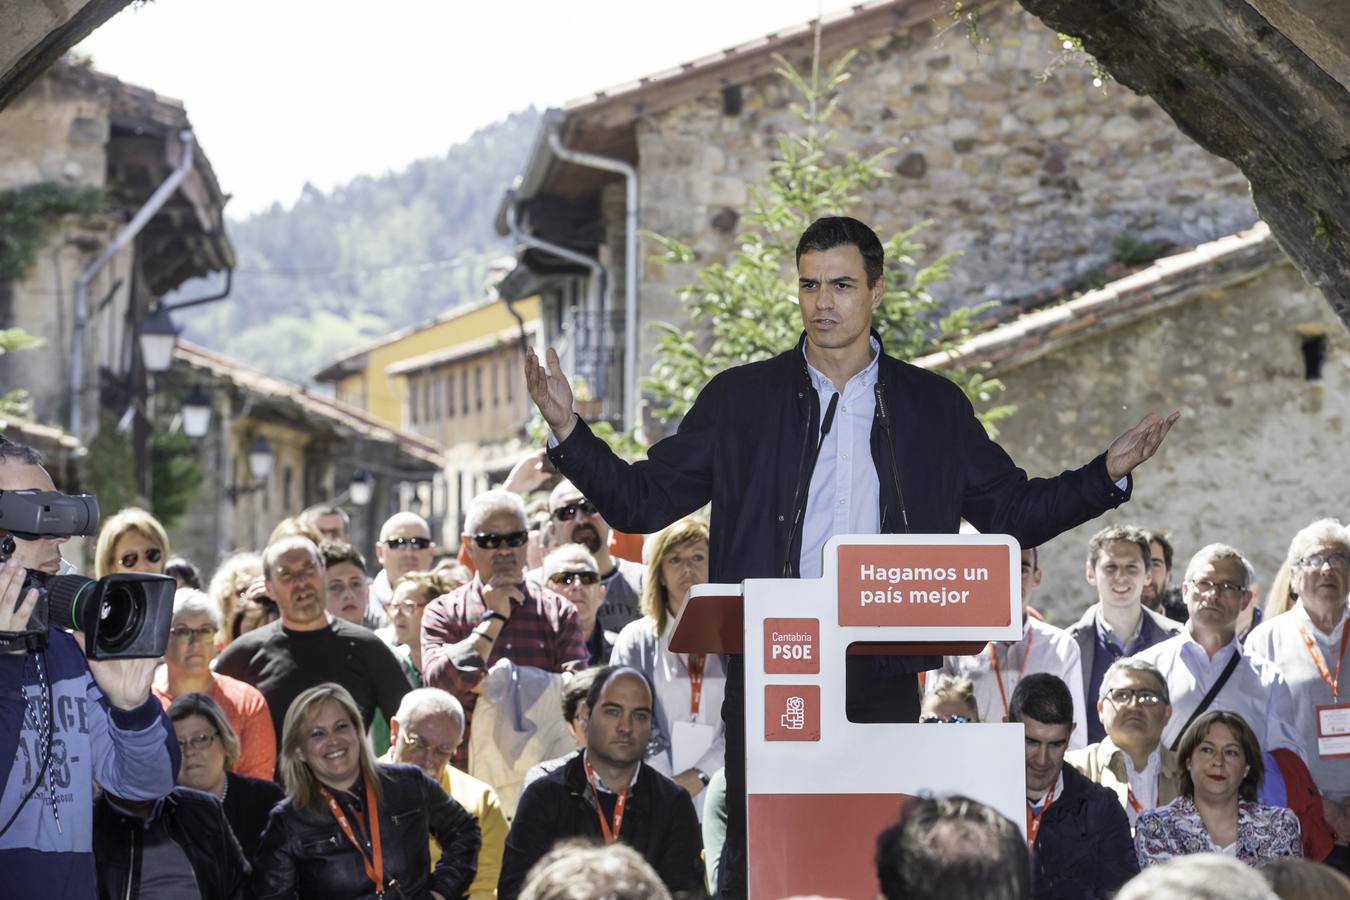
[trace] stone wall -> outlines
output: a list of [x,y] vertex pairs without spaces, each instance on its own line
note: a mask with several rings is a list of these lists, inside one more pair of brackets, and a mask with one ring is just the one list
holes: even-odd
[[[1350,519],[1350,484],[1343,462],[1350,423],[1350,335],[1317,291],[1306,284],[1291,264],[1282,261],[1229,288],[1198,293],[1163,313],[1084,339],[1033,362],[998,373],[1008,387],[1004,399],[1019,406],[1018,415],[1000,425],[1000,441],[1030,475],[1048,475],[1086,463],[1145,413],[1180,410],[1182,415],[1157,457],[1140,469],[1133,501],[1102,518],[1062,535],[1042,548],[1043,584],[1034,603],[1057,625],[1070,624],[1096,596],[1084,577],[1086,543],[1093,533],[1108,523],[1131,523],[1171,531],[1177,553],[1173,584],[1179,583],[1190,556],[1204,544],[1220,541],[1234,545],[1251,558],[1264,594],[1296,530],[1319,517]],[[1304,340],[1319,333],[1328,337],[1321,380],[1305,380]]]
[[[1248,227],[1257,219],[1245,181],[1236,167],[1203,151],[1183,135],[1153,102],[1113,83],[1094,88],[1092,73],[1081,60],[1054,67],[1064,54],[1056,35],[1012,3],[985,16],[980,29],[985,42],[973,42],[963,29],[925,24],[903,32],[881,34],[861,47],[841,94],[837,149],[869,154],[888,149],[893,176],[850,212],[888,235],[928,218],[934,221],[924,237],[932,252],[962,251],[954,278],[935,289],[948,302],[1007,301],[1045,294],[1115,259],[1119,238],[1187,247]],[[703,261],[725,257],[735,235],[715,228],[745,209],[748,185],[762,180],[777,149],[776,134],[799,125],[788,107],[795,93],[780,77],[771,74],[741,87],[743,107],[738,116],[724,115],[718,91],[642,119],[637,123],[642,228],[691,242]],[[642,322],[682,320],[675,289],[693,278],[689,267],[666,267],[646,259],[642,270]],[[650,370],[653,334],[643,328],[639,372]],[[622,220],[609,213],[611,234],[622,232]]]

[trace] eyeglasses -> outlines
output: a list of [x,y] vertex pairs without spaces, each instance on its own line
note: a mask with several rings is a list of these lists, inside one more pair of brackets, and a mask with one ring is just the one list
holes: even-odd
[[1116,706],[1123,706],[1132,702],[1139,706],[1152,707],[1165,702],[1165,698],[1159,692],[1149,689],[1133,688],[1117,688],[1109,690],[1106,694],[1106,698]]
[[551,585],[571,586],[578,582],[585,586],[591,586],[599,583],[600,577],[598,573],[591,571],[556,572],[547,579]]
[[1234,595],[1242,593],[1246,590],[1245,586],[1225,581],[1216,582],[1208,580],[1192,580],[1191,583],[1197,591],[1207,594],[1215,591],[1220,595]]
[[187,740],[179,739],[178,742],[181,751],[186,751],[188,748],[199,751],[203,751],[210,747],[219,735],[218,731],[211,733],[203,733],[191,736]]
[[200,628],[191,628],[184,626],[174,626],[168,632],[170,637],[190,643],[196,638],[200,638],[204,640],[210,640],[217,631],[216,625],[208,625]]
[[412,614],[418,610],[426,607],[430,601],[425,601],[403,600],[389,604],[390,610],[394,612],[401,612],[407,614]]
[[562,522],[571,520],[579,514],[586,516],[592,516],[598,512],[597,507],[588,500],[582,499],[574,503],[570,503],[552,511],[552,517],[556,520]]
[[967,724],[971,722],[971,718],[961,715],[953,715],[945,717],[941,717],[934,715],[920,717],[920,722],[926,724]]
[[504,543],[511,548],[517,548],[523,546],[528,540],[528,533],[525,529],[508,533],[498,533],[486,532],[474,534],[472,538],[476,545],[482,549],[495,550]]
[[451,758],[455,751],[455,747],[447,745],[434,746],[406,729],[402,733],[402,740],[409,749],[417,751],[424,751],[431,755],[445,759]]
[[425,550],[431,546],[431,539],[426,537],[395,537],[384,540],[383,542],[388,548],[396,550],[410,547],[417,550]]
[[1302,567],[1310,569],[1320,569],[1324,564],[1329,565],[1333,568],[1342,568],[1350,565],[1350,555],[1342,553],[1331,553],[1327,554],[1313,554],[1305,557],[1299,562]]
[[[131,551],[122,555],[118,560],[123,568],[133,568],[139,561],[140,557],[140,553],[136,551]],[[163,552],[158,548],[151,547],[144,551],[145,560],[152,564],[158,564],[163,557]]]

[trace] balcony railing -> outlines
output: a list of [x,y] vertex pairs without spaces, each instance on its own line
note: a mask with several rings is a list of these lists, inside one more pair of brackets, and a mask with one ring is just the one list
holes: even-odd
[[622,313],[595,313],[573,306],[564,313],[562,331],[557,347],[563,369],[572,380],[577,397],[577,411],[588,421],[604,420],[621,427],[624,406],[623,360],[624,320]]

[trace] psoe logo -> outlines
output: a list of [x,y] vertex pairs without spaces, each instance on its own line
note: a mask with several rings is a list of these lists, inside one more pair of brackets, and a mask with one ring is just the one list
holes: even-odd
[[821,693],[819,685],[809,684],[766,685],[764,699],[764,735],[766,741],[819,742],[821,733]]
[[784,728],[791,730],[801,730],[805,728],[806,716],[804,698],[797,696],[789,696],[786,700],[786,710],[781,717],[781,723]]

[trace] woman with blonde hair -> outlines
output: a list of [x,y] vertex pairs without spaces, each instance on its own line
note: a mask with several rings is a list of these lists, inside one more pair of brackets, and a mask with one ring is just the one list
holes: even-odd
[[133,572],[162,574],[170,554],[169,539],[161,523],[146,510],[130,506],[106,520],[98,536],[95,553],[95,578],[101,578],[110,574]]
[[[650,537],[644,551],[647,567],[640,604],[643,617],[625,626],[616,640],[610,664],[630,666],[645,674],[655,688],[652,739],[646,762],[684,787],[693,798],[698,796],[724,761],[725,733],[721,713],[726,677],[719,655],[671,653],[669,643],[675,621],[683,607],[690,587],[708,581],[709,527],[702,519],[688,516]],[[694,801],[701,815],[702,800]]]
[[256,581],[262,586],[262,555],[253,551],[239,551],[228,556],[220,562],[208,585],[207,593],[219,610],[221,623],[225,626],[218,636],[217,645],[223,648],[235,637],[234,624],[236,608],[244,602],[251,586]]
[[[378,896],[389,899],[430,897],[447,900],[461,897],[473,880],[482,835],[474,818],[415,766],[376,763],[362,732],[362,716],[351,694],[338,684],[324,683],[303,692],[291,703],[283,722],[280,768],[286,799],[273,810],[255,860],[251,894],[259,900],[324,900]],[[433,870],[430,862],[428,838],[434,836],[443,853]]]

